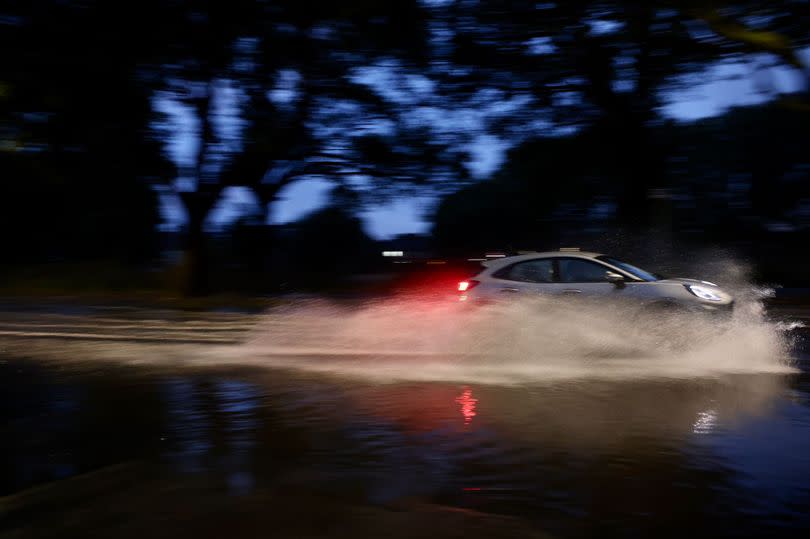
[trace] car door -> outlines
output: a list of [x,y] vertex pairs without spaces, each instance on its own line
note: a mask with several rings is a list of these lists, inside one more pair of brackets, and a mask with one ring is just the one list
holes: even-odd
[[497,294],[518,294],[533,295],[554,292],[555,270],[553,258],[538,258],[515,263],[498,271],[493,274]]
[[607,281],[607,273],[613,271],[608,267],[595,261],[581,258],[567,257],[560,257],[555,259],[558,282],[554,285],[557,293],[581,296],[609,296],[621,295],[625,289]]

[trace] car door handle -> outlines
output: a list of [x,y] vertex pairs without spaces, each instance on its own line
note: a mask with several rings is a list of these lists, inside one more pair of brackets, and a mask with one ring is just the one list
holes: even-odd
[[562,293],[567,294],[578,294],[582,293],[582,290],[578,289],[564,289],[562,292]]
[[500,292],[507,293],[516,293],[520,291],[518,288],[510,288],[506,287],[508,288],[502,288],[501,287]]

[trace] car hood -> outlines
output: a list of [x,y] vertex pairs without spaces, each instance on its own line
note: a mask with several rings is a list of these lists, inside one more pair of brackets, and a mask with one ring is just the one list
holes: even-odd
[[707,286],[715,288],[721,288],[717,284],[707,281],[700,280],[687,278],[668,278],[664,279],[661,279],[655,282],[664,283],[672,283],[689,284],[693,284]]

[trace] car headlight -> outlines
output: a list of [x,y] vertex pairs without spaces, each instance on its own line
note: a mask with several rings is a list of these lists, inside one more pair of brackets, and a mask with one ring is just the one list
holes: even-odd
[[710,301],[721,301],[723,298],[718,293],[713,290],[709,288],[697,285],[688,285],[684,285],[686,289],[694,295],[702,299]]

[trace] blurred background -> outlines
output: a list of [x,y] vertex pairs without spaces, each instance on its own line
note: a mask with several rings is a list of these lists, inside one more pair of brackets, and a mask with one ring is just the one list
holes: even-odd
[[263,294],[303,290],[374,290],[388,287],[392,279],[455,271],[488,255],[576,246],[623,256],[662,272],[703,252],[746,260],[757,282],[806,287],[810,266],[810,4],[802,1],[632,1],[350,0],[339,2],[268,0],[216,2],[185,0],[6,0],[0,9],[0,226],[4,232],[0,258],[1,293],[146,292],[198,295],[220,293]]

